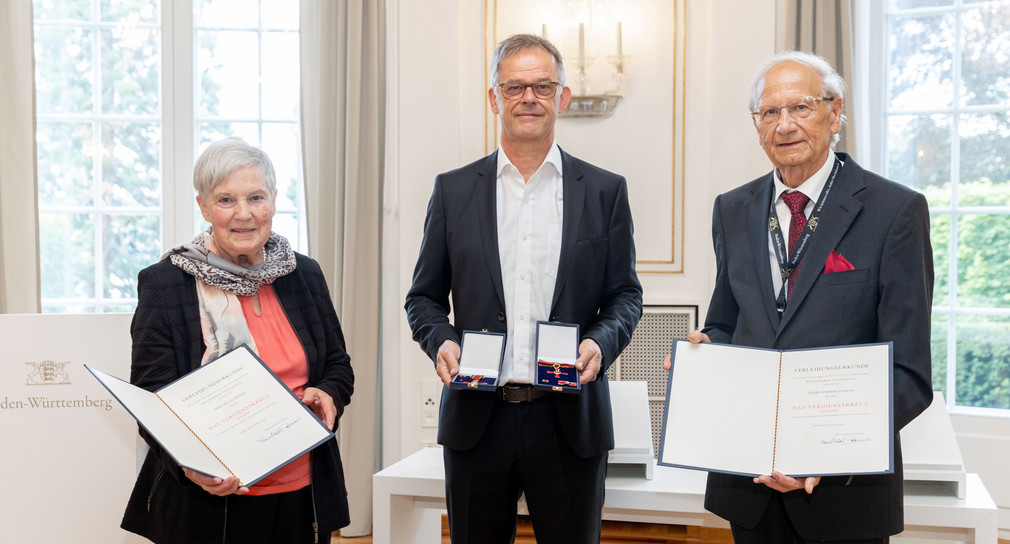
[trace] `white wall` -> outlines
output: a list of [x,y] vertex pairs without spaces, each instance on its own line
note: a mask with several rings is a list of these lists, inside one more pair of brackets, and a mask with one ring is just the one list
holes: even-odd
[[383,413],[383,465],[387,465],[435,441],[435,427],[421,427],[422,380],[437,380],[432,363],[411,338],[402,308],[419,248],[428,198],[436,175],[470,162],[483,155],[483,5],[479,2],[460,0],[389,0],[387,14],[390,33],[387,138],[387,187],[383,240]]

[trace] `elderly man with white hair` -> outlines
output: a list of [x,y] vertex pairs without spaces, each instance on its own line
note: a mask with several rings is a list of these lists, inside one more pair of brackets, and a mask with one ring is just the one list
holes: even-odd
[[934,280],[927,203],[921,194],[863,169],[848,154],[831,152],[843,124],[843,80],[822,57],[800,52],[787,52],[768,60],[754,80],[750,109],[759,140],[773,166],[772,172],[715,198],[712,229],[718,272],[704,328],[689,335],[692,342],[715,342],[762,348],[793,349],[893,341],[894,474],[794,478],[775,471],[757,478],[717,473],[709,473],[705,508],[730,521],[736,543],[819,542],[883,542],[903,529],[902,468],[898,431],[931,403],[930,313]]

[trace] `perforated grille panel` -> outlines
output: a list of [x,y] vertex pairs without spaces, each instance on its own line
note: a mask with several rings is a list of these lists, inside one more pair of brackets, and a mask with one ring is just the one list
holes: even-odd
[[665,395],[657,400],[650,399],[649,403],[650,409],[652,434],[653,440],[654,457],[658,459],[658,453],[660,442],[665,404]]
[[608,380],[646,381],[648,390],[654,449],[654,456],[658,456],[658,448],[661,431],[668,372],[662,369],[661,362],[670,351],[672,340],[676,338],[686,339],[690,332],[697,327],[697,306],[644,306],[643,315],[633,335],[630,343],[621,356],[607,371]]

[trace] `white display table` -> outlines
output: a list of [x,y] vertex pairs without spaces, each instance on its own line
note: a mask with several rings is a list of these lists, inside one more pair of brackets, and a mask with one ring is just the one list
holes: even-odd
[[[415,544],[440,542],[441,516],[445,508],[444,471],[441,448],[425,448],[373,475],[373,543],[378,544]],[[609,520],[720,527],[729,527],[725,521],[703,509],[706,473],[661,466],[653,467],[653,479],[644,479],[640,470],[612,466],[607,477],[603,518]],[[956,540],[979,544],[995,544],[997,540],[997,508],[976,474],[967,474],[964,499],[956,498],[943,484],[924,482],[905,482],[905,531],[901,536]]]

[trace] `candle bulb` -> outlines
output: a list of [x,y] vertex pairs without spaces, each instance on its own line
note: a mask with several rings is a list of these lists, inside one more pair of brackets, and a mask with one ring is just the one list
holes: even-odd
[[547,25],[546,23],[542,23],[542,36],[546,41],[548,38]]
[[617,22],[616,40],[617,44],[616,54],[618,58],[623,57],[622,46],[622,22]]

